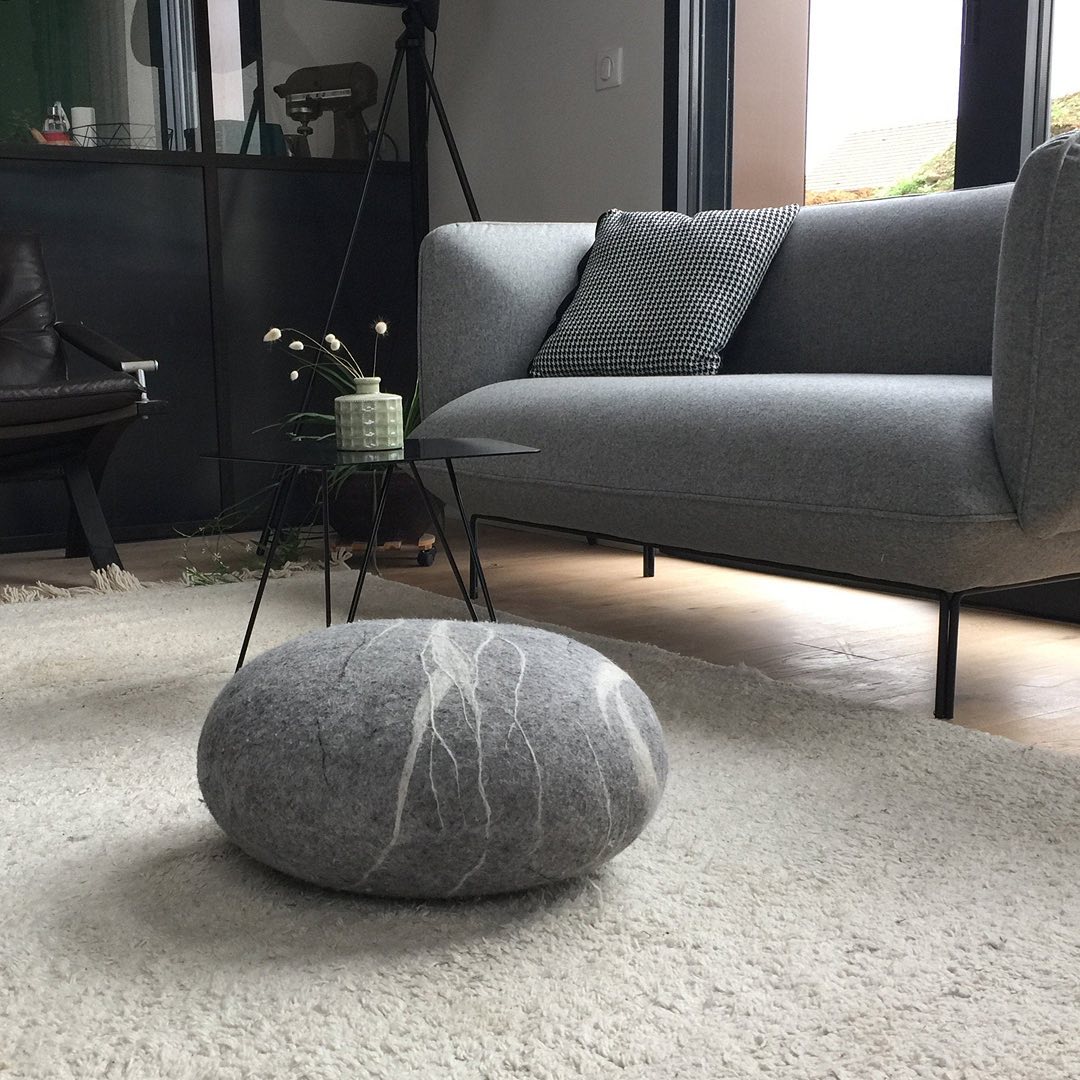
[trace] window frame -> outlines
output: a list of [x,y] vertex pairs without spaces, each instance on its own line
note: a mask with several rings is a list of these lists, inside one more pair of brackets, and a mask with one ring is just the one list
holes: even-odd
[[[1014,180],[1027,154],[1047,138],[1049,127],[1049,70],[1054,0],[964,0],[958,99],[956,188],[972,187]],[[731,201],[731,156],[734,95],[734,20],[736,0],[665,0],[664,208],[690,213],[707,208],[728,208]]]

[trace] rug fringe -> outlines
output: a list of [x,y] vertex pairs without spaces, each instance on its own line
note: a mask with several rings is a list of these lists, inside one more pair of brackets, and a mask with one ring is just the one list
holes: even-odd
[[103,569],[91,571],[92,586],[66,587],[56,586],[38,580],[34,585],[0,587],[0,604],[24,603],[55,599],[64,599],[87,595],[104,596],[143,590],[147,587],[133,574],[113,563]]

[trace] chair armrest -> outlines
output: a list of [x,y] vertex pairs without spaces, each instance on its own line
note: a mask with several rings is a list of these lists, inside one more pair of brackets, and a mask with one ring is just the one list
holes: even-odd
[[111,340],[82,324],[58,322],[53,326],[60,338],[88,356],[115,370],[134,376],[142,390],[142,403],[148,402],[145,372],[156,372],[159,366],[156,360],[143,359]]
[[60,338],[88,356],[117,371],[124,371],[131,373],[141,370],[157,370],[157,362],[143,359],[116,343],[82,324],[59,322],[53,326]]

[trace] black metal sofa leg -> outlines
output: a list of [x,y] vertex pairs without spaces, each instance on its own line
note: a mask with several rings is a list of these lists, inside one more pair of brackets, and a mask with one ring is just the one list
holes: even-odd
[[655,546],[651,545],[643,545],[643,577],[647,578],[651,578],[655,576]]
[[939,601],[939,621],[935,703],[934,716],[939,719],[953,719],[954,714],[959,618],[961,594],[942,594]]
[[101,507],[95,485],[85,458],[79,457],[63,464],[63,474],[71,505],[86,544],[86,548],[94,568],[100,570],[111,564],[123,568]]

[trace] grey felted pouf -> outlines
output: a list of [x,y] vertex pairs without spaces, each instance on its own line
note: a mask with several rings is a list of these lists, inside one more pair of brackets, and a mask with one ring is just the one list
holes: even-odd
[[594,650],[561,635],[527,627],[451,621],[398,620],[359,622],[312,633],[264,653],[240,670],[219,694],[205,722],[198,748],[198,779],[208,808],[228,836],[247,853],[274,868],[316,884],[373,895],[421,898],[469,896],[523,889],[589,873],[637,838],[658,805],[668,769],[661,729],[648,698],[625,672]]

